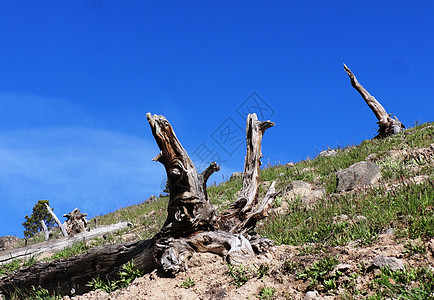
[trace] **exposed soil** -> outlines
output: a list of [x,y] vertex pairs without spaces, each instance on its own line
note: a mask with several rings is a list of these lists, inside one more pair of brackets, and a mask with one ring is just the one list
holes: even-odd
[[[408,268],[414,268],[420,266],[434,268],[434,239],[425,244],[429,250],[424,254],[406,254],[404,244],[410,241],[396,240],[392,232],[380,236],[376,244],[368,247],[359,247],[352,245],[336,247],[322,247],[318,245],[309,245],[311,249],[316,249],[315,253],[301,255],[309,246],[275,246],[265,255],[248,262],[244,266],[254,271],[249,271],[251,278],[242,286],[236,287],[233,280],[228,274],[228,267],[221,257],[207,253],[196,253],[189,262],[189,268],[186,272],[180,273],[172,278],[165,276],[158,271],[153,272],[135,280],[129,287],[109,294],[100,290],[91,292],[81,296],[71,298],[76,300],[87,299],[160,299],[164,300],[175,299],[258,299],[261,289],[265,287],[274,289],[274,299],[303,299],[308,291],[312,290],[309,286],[309,280],[297,280],[295,274],[310,266],[315,262],[326,256],[336,257],[339,261],[339,265],[331,273],[339,270],[343,274],[336,278],[337,288],[332,293],[324,291],[320,285],[316,287],[319,295],[316,299],[338,299],[345,292],[344,287],[362,292],[360,299],[365,298],[371,294],[370,285],[375,275],[380,272],[378,268],[369,268],[374,258],[381,254],[385,256],[399,259]],[[258,268],[261,264],[269,266],[268,275],[258,279]],[[190,288],[184,288],[180,285],[189,278],[194,279],[195,285]],[[285,269],[285,261],[292,262],[293,270]],[[360,274],[357,278],[351,279],[351,274]]]

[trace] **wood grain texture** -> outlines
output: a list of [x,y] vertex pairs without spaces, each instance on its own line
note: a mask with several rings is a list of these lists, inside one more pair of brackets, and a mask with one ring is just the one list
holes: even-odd
[[226,211],[217,218],[218,228],[222,230],[234,233],[244,233],[248,232],[254,228],[257,221],[265,217],[267,211],[277,194],[274,187],[276,183],[272,183],[265,197],[261,200],[258,199],[258,194],[260,182],[260,170],[262,154],[261,146],[264,133],[266,129],[273,127],[276,123],[269,121],[258,121],[256,114],[249,114],[247,119],[246,132],[246,137],[247,151],[245,159],[244,170],[242,180],[242,187],[235,203]]

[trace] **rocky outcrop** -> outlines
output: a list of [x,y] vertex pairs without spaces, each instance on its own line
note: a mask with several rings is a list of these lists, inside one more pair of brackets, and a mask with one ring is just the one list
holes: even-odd
[[381,176],[380,169],[375,163],[367,161],[363,161],[356,163],[344,170],[341,170],[336,173],[337,179],[337,190],[338,192],[351,190],[368,185],[375,184],[379,180]]
[[317,189],[313,188],[311,184],[300,180],[290,182],[292,183],[287,187],[286,192],[283,196],[289,201],[299,200],[304,204],[302,205],[310,206],[314,204],[325,195],[325,189]]
[[369,269],[386,267],[387,266],[392,271],[402,270],[404,269],[404,265],[401,260],[398,259],[393,257],[387,257],[381,254],[374,259]]
[[239,178],[242,178],[243,174],[243,172],[235,172],[231,174],[230,179],[231,181]]
[[2,236],[4,237],[0,237],[0,251],[14,248],[21,240],[21,239],[15,236]]
[[318,157],[328,157],[335,156],[339,153],[334,149],[327,149],[329,150],[324,150],[319,153]]

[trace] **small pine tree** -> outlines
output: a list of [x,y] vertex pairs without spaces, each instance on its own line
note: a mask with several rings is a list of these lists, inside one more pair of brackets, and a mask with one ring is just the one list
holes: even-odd
[[33,208],[33,211],[29,218],[28,214],[25,217],[26,221],[21,224],[25,227],[24,234],[25,238],[29,238],[33,236],[37,232],[42,230],[42,226],[40,222],[42,220],[44,221],[48,229],[52,228],[55,224],[54,219],[48,211],[45,204],[49,204],[49,200],[39,200]]

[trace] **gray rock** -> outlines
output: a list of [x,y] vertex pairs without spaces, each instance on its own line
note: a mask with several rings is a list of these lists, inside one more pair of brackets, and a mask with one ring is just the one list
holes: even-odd
[[286,190],[287,190],[284,197],[288,200],[293,200],[298,199],[306,206],[310,206],[315,203],[319,199],[323,197],[325,193],[324,189],[313,190],[311,184],[300,180],[296,181],[292,181],[288,186]]
[[148,203],[149,203],[157,201],[158,199],[155,195],[151,195],[147,200],[144,200]]
[[367,161],[374,161],[378,159],[378,154],[374,153],[372,153],[368,155],[365,159]]
[[297,181],[292,181],[288,187],[290,191],[291,190],[295,192],[306,192],[311,190],[311,186],[309,183],[299,180],[295,180]]
[[343,215],[335,216],[332,218],[333,224],[336,224],[344,222],[349,221],[349,217],[345,214],[341,214]]
[[21,239],[15,236],[4,236],[0,237],[0,250],[9,249],[11,249],[21,241]]
[[404,265],[401,260],[398,259],[393,257],[387,257],[381,254],[374,259],[372,263],[372,267],[376,267],[379,268],[383,267],[388,266],[391,271],[402,270],[404,269]]
[[317,291],[308,291],[305,295],[303,299],[306,300],[319,299],[319,295]]
[[434,238],[432,238],[428,244],[428,247],[429,249],[432,253],[434,256]]
[[339,153],[336,150],[332,149],[327,149],[329,150],[324,150],[320,152],[318,156],[321,157],[326,157],[335,156]]
[[395,230],[394,228],[390,228],[385,231],[385,235],[393,236],[395,234]]
[[336,173],[337,177],[337,191],[347,191],[367,185],[374,184],[378,181],[381,176],[380,169],[375,163],[366,161],[362,161],[355,164],[344,170],[341,170]]
[[242,178],[243,174],[243,172],[235,172],[230,176],[230,180],[234,180],[240,178]]
[[344,272],[350,269],[351,267],[351,265],[349,264],[339,264],[336,266],[336,270],[343,272]]

